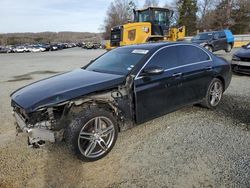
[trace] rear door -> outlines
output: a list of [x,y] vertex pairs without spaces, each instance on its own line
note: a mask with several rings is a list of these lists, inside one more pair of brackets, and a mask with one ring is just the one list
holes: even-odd
[[226,49],[227,45],[227,41],[226,36],[224,31],[218,31],[220,32],[216,32],[214,35],[214,39],[215,39],[213,43],[214,45],[214,50],[221,50]]
[[214,52],[215,51],[219,50],[220,46],[219,37],[219,35],[217,31],[215,34],[214,32],[213,41],[212,39],[213,47]]
[[224,31],[220,31],[219,34],[220,45],[220,49],[223,50],[227,48],[227,43],[228,45],[226,35]]
[[191,45],[181,45],[179,46],[178,47],[178,65],[181,69],[182,77],[182,96],[180,99],[182,104],[186,105],[187,104],[193,103],[202,99],[205,97],[208,86],[211,81],[213,77],[213,69],[212,60],[209,54],[206,52],[201,48],[197,46]]

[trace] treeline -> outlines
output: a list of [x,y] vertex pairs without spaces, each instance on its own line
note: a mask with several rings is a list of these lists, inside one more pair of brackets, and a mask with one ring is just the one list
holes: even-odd
[[61,42],[65,43],[76,42],[99,42],[103,39],[101,39],[101,35],[99,33],[79,32],[42,32],[40,33],[14,33],[0,34],[0,45],[11,45],[22,44],[29,43],[27,44],[42,43],[56,43]]
[[[197,14],[196,21],[196,28],[202,31],[205,30],[215,30],[219,29],[228,28],[232,30],[234,34],[245,34],[250,33],[250,1],[248,0],[199,0],[197,3],[198,8],[197,11],[196,16]],[[192,0],[184,0],[187,1],[194,1]]]
[[[200,31],[218,30],[228,28],[232,30],[234,34],[243,34],[250,33],[250,0],[176,0],[171,4],[166,3],[164,6],[167,7],[171,7],[174,11],[174,15],[171,20],[171,26],[180,26],[185,25],[186,27],[187,35],[193,35]],[[132,9],[137,8],[143,8],[138,6],[138,0],[113,0],[110,5],[107,11],[106,18],[103,25],[103,37],[108,40],[110,36],[110,29],[117,25],[121,25],[127,23],[133,19],[133,13]],[[153,6],[159,6],[159,0],[145,0],[144,7]]]

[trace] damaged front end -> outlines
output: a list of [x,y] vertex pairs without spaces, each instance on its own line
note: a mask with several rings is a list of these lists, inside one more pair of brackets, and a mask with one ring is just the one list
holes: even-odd
[[101,108],[105,108],[109,110],[113,113],[117,120],[120,131],[122,131],[132,127],[134,124],[134,106],[132,90],[133,78],[132,76],[128,76],[124,85],[120,85],[115,89],[99,92],[94,92],[94,93],[66,101],[62,103],[56,104],[52,104],[39,108],[35,112],[27,113],[19,106],[12,100],[13,111],[13,115],[16,120],[17,133],[21,132],[25,133],[28,137],[28,142],[29,146],[39,147],[45,144],[45,142],[61,142],[64,138],[64,134],[65,130],[70,124],[76,114],[92,106],[96,106]]
[[16,128],[17,134],[21,132],[25,133],[28,137],[28,145],[30,146],[39,147],[45,144],[46,141],[52,142],[61,141],[63,137],[63,130],[57,128],[63,115],[63,110],[64,112],[65,105],[60,105],[52,107],[42,108],[32,113],[28,114],[26,114],[24,110],[20,107],[14,103],[13,108],[13,115],[16,121]]

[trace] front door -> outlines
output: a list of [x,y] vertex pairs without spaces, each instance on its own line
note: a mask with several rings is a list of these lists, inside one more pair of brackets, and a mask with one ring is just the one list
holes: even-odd
[[[176,108],[179,104],[179,98],[181,97],[182,77],[175,69],[171,70],[165,72],[159,75],[145,76],[138,75],[134,82],[134,89],[136,105],[136,111],[137,123],[141,123],[145,121],[149,120],[167,113],[167,112],[171,111]],[[145,67],[156,66],[161,67],[164,69],[177,67],[177,53],[175,45],[174,47],[169,47],[161,50],[153,56],[153,57],[148,63]]]

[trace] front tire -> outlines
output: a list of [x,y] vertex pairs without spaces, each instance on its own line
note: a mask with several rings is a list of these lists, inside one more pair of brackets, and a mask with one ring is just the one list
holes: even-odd
[[203,101],[201,104],[203,107],[210,109],[213,109],[217,107],[219,104],[221,100],[223,93],[223,84],[221,80],[216,78],[214,78],[211,82],[208,88],[205,99]]
[[95,107],[90,107],[76,115],[76,116],[70,125],[67,129],[65,133],[65,139],[67,143],[70,148],[81,160],[86,161],[95,161],[100,159],[106,156],[112,149],[116,141],[118,134],[118,129],[117,122],[112,113],[106,109]]

